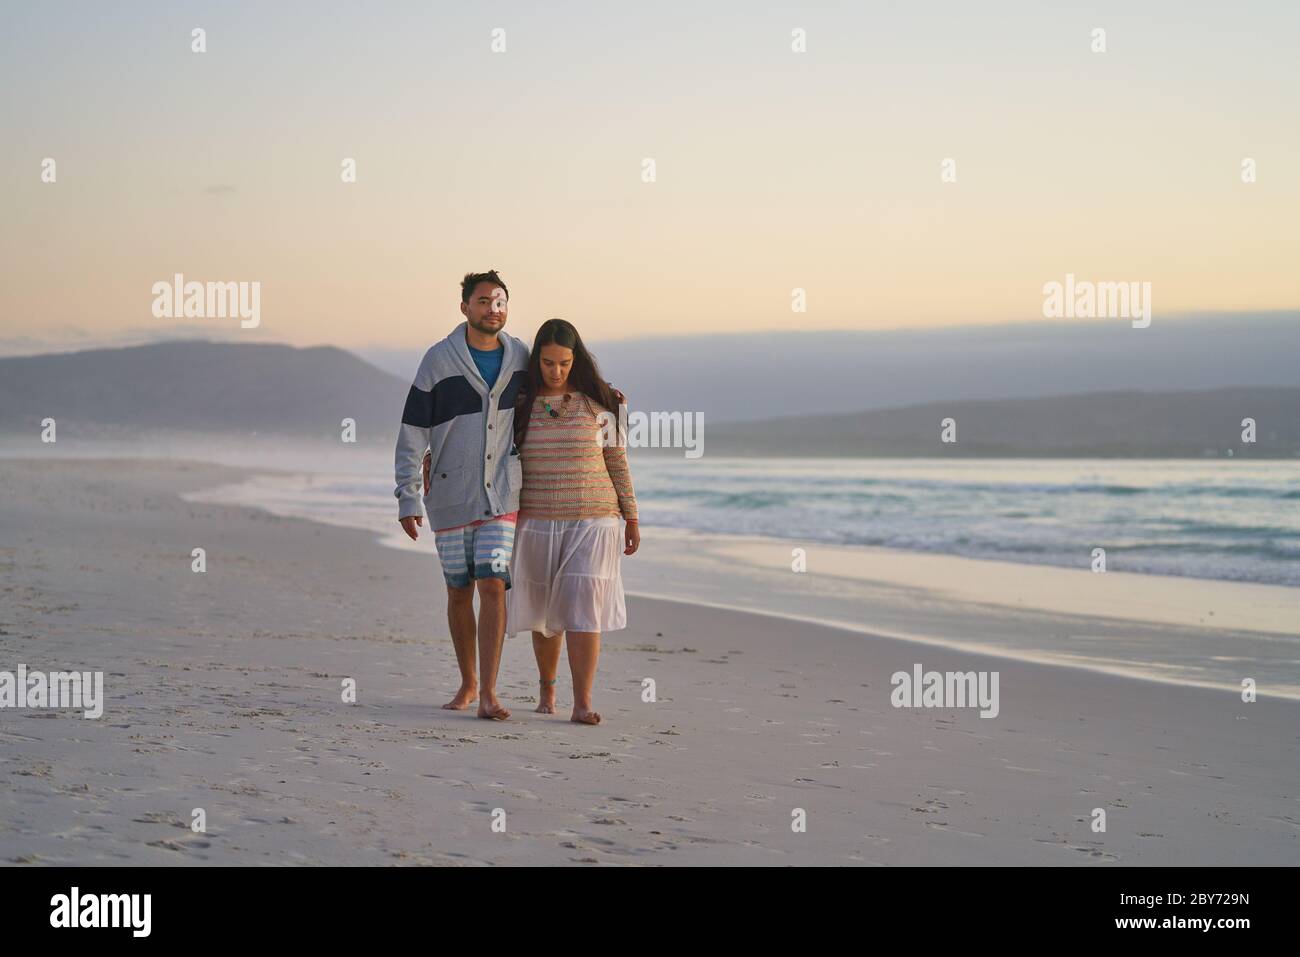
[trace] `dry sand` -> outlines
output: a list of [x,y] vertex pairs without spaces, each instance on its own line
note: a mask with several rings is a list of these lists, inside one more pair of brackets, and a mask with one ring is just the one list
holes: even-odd
[[[457,684],[435,555],[383,548],[369,534],[234,507],[183,502],[177,494],[241,478],[238,470],[200,464],[0,460],[0,668],[103,670],[107,700],[101,720],[50,710],[0,710],[0,862],[7,864],[1117,864],[1300,864],[1300,702],[1266,697],[1247,705],[1234,692],[1153,682],[906,641],[794,620],[670,601],[629,597],[629,630],[606,636],[595,697],[607,723],[593,729],[531,712],[536,680],[527,639],[508,641],[499,689],[515,717],[500,724],[438,709]],[[984,720],[972,709],[894,709],[889,675],[919,662],[928,670],[998,670],[1001,714]],[[972,603],[970,625],[997,634],[998,613]],[[190,571],[194,547],[207,549],[207,573]],[[340,700],[345,677],[359,685],[356,705]],[[206,810],[206,834],[188,828],[195,807]],[[1106,833],[1089,828],[1093,808],[1107,810]],[[658,702],[641,701],[644,678],[655,679]],[[790,829],[795,808],[807,812],[806,834]],[[495,808],[505,811],[505,833],[491,829]],[[1123,604],[1106,609],[1110,623],[1125,616]],[[568,679],[562,668],[559,701],[568,703]]]

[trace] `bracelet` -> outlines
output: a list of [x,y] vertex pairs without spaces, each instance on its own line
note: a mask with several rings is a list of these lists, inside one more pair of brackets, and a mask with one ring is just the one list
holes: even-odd
[[637,519],[625,519],[625,524],[639,524]]

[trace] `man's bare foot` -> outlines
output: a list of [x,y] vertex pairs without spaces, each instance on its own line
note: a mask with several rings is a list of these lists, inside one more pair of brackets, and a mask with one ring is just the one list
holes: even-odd
[[554,714],[556,709],[556,693],[554,682],[548,683],[544,682],[540,682],[539,702],[538,707],[534,710],[538,713],[549,714]]
[[509,710],[500,705],[494,696],[485,695],[478,708],[477,715],[481,719],[500,720],[507,720],[511,714]]
[[464,710],[477,700],[477,686],[462,686],[453,699],[442,706],[443,709],[450,710]]
[[593,710],[575,706],[570,719],[573,722],[594,725],[600,724],[602,719],[599,713]]

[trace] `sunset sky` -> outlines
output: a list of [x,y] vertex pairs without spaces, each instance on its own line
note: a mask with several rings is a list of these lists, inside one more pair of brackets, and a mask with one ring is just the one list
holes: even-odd
[[[84,346],[193,333],[258,341],[388,348],[424,347],[456,322],[460,275],[497,266],[512,288],[510,331],[527,339],[547,316],[570,318],[590,340],[770,329],[875,329],[1042,319],[1042,285],[1072,272],[1081,279],[1150,281],[1155,314],[1295,308],[1300,302],[1300,73],[1300,4],[1276,3],[526,3],[223,3],[155,4],[51,3],[10,5],[0,37],[0,175],[7,201],[0,224],[0,353]],[[241,331],[236,320],[159,320],[151,314],[151,285],[181,272],[187,279],[261,282],[261,327]],[[808,312],[791,313],[793,288],[807,289]],[[206,29],[207,53],[191,53],[192,28]],[[1256,160],[1258,182],[1241,182],[1242,159]],[[940,182],[940,163],[955,158],[957,182]],[[340,181],[344,158],[356,159],[357,183]],[[1105,28],[1107,52],[1090,52],[1095,27]],[[791,52],[794,29],[806,29],[807,53]],[[57,182],[41,182],[44,158],[57,161]],[[657,182],[642,182],[642,159],[656,160]],[[493,28],[505,29],[506,53],[492,53]]]

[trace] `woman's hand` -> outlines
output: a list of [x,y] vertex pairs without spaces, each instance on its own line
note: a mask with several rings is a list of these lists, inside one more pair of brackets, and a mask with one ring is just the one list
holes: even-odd
[[638,550],[640,541],[639,524],[636,520],[625,523],[625,555],[632,555]]

